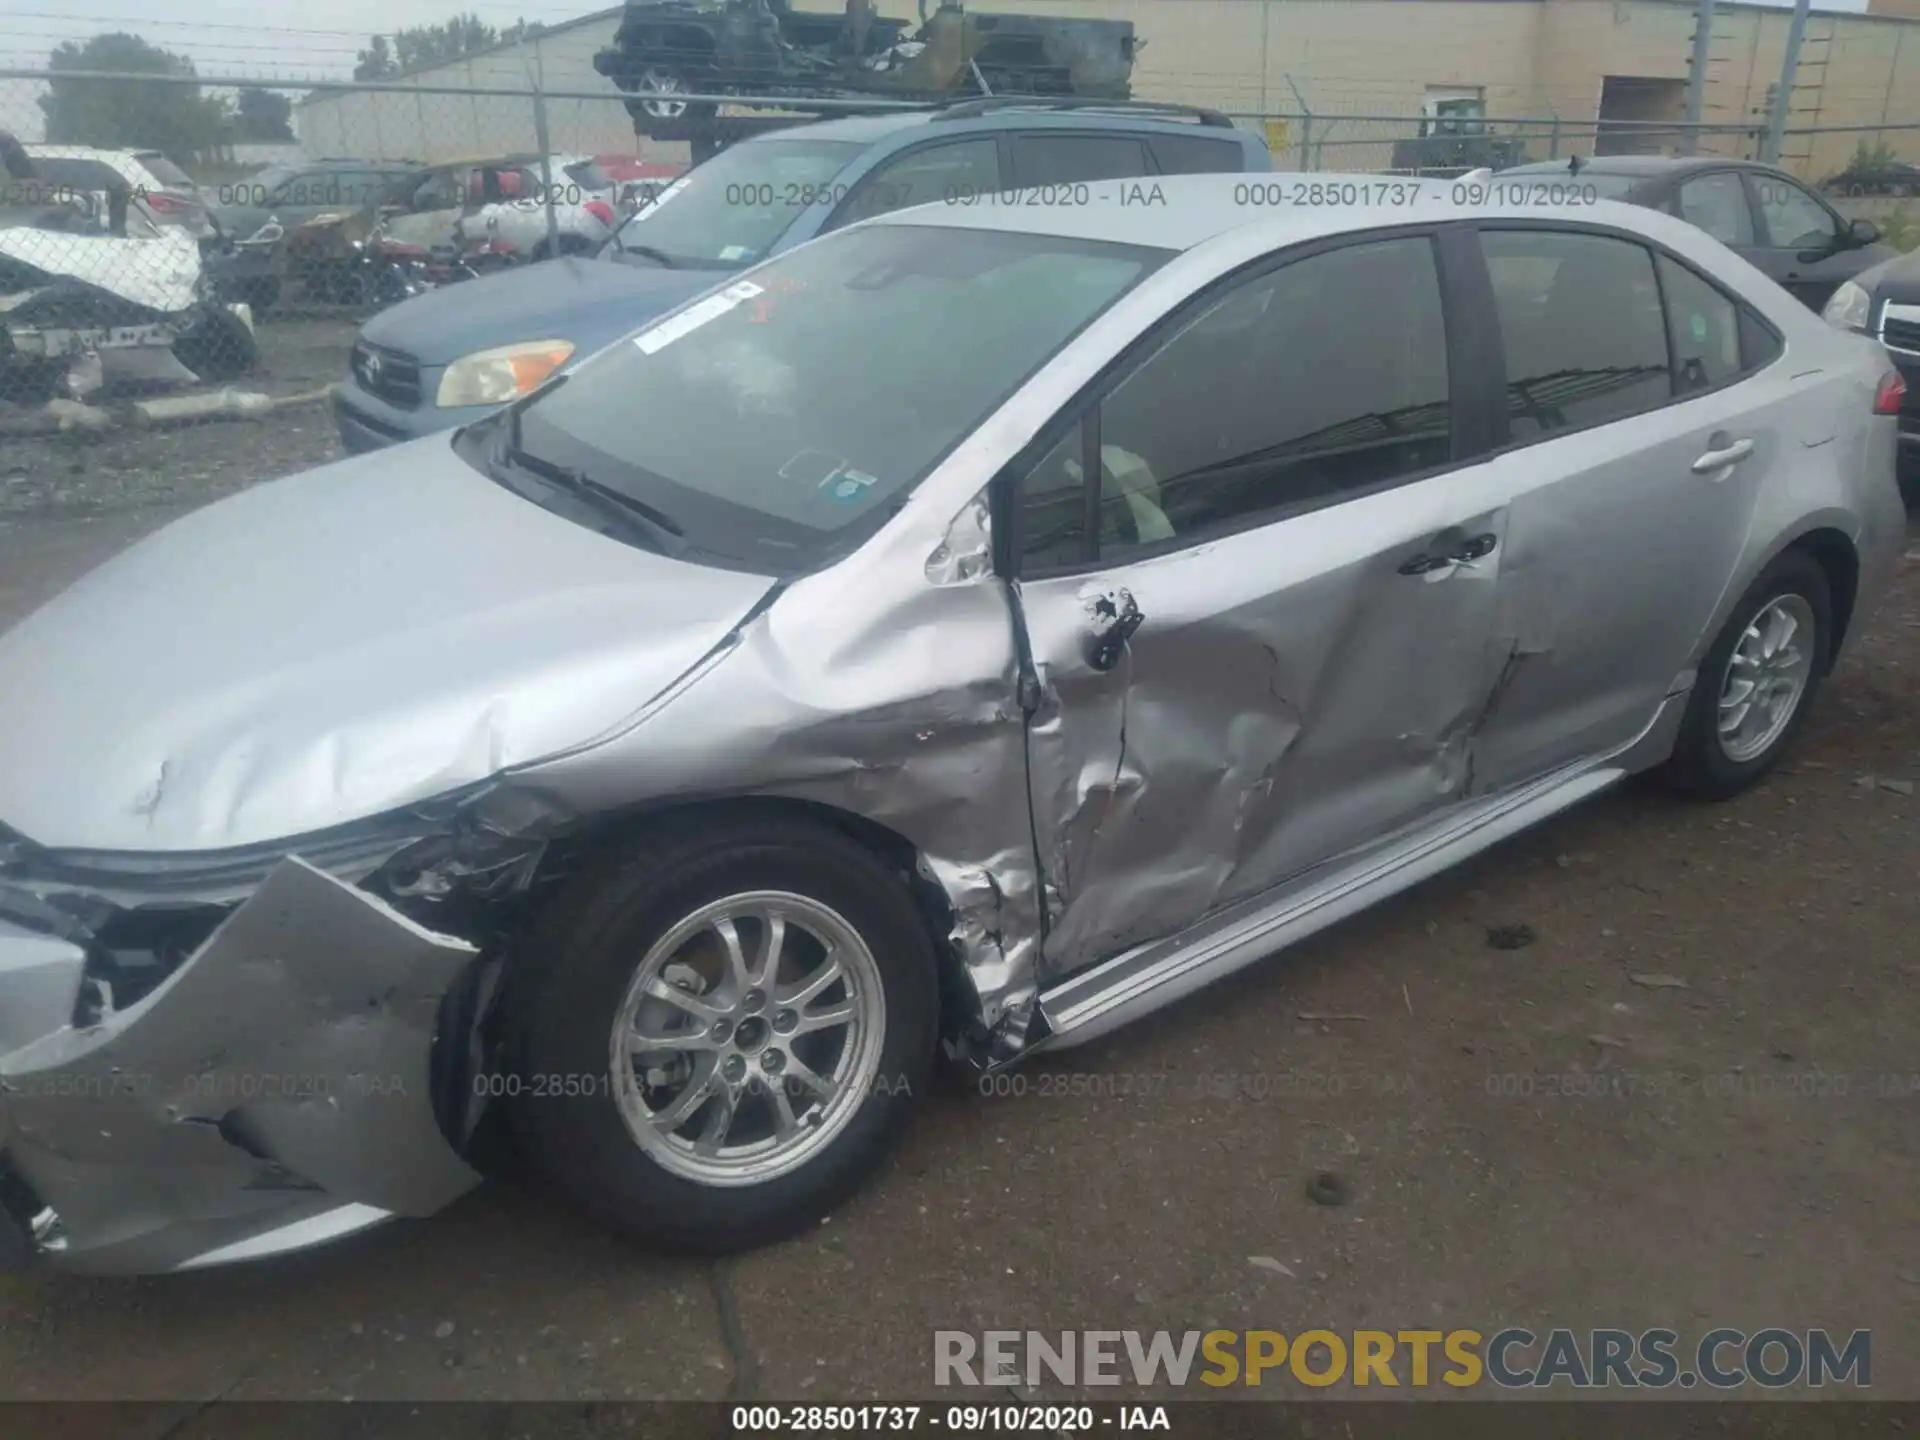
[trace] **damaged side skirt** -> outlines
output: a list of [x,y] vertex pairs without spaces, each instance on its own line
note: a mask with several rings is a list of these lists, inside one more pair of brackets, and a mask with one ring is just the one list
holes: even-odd
[[60,1219],[62,1260],[76,1268],[170,1269],[346,1207],[405,1215],[431,1214],[479,1182],[439,1130],[430,1087],[430,1065],[441,998],[478,953],[469,942],[432,933],[377,899],[290,857],[152,995],[90,1027],[55,1031],[0,1057],[0,1128],[11,1164]]

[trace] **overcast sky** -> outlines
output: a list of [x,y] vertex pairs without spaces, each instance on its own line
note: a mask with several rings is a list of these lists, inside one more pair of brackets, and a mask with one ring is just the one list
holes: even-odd
[[[99,31],[127,30],[160,46],[190,55],[202,72],[289,79],[346,77],[369,34],[443,20],[470,9],[497,26],[521,17],[553,24],[607,7],[613,0],[567,5],[558,0],[316,0],[83,0],[0,0],[0,67],[44,66],[48,52],[63,39],[82,39]],[[1865,10],[1867,0],[1818,0],[1818,9]],[[264,18],[270,12],[286,18],[283,26]],[[979,8],[992,10],[991,0],[974,0]],[[1765,3],[1791,4],[1793,0],[1761,0]]]

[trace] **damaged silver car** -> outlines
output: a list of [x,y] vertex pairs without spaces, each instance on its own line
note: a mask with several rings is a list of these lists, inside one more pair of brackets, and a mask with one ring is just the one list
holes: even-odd
[[1076,205],[936,204],[851,228],[747,271],[477,425],[251,489],[178,521],[91,574],[0,640],[0,1198],[17,1252],[88,1270],[165,1270],[268,1255],[443,1206],[474,1183],[495,1131],[607,1226],[671,1246],[724,1251],[796,1232],[850,1192],[885,1156],[926,1086],[937,1047],[985,1071],[1101,1035],[1647,768],[1707,797],[1735,794],[1775,762],[1896,562],[1905,521],[1893,474],[1898,381],[1872,342],[1833,330],[1698,229],[1649,211],[1430,182],[1353,181],[1347,206],[1279,207],[1241,176],[1099,183]]

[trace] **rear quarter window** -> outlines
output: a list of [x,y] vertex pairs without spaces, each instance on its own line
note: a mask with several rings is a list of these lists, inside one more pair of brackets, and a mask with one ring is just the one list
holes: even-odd
[[1162,174],[1213,173],[1238,173],[1247,169],[1243,146],[1232,141],[1194,136],[1169,136],[1155,135],[1147,141]]
[[167,188],[191,191],[196,188],[190,176],[176,165],[165,155],[156,151],[135,152],[134,157],[159,185]]

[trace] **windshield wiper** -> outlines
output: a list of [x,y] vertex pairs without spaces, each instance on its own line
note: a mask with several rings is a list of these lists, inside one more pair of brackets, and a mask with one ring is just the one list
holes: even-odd
[[667,514],[632,496],[596,480],[577,468],[563,466],[522,449],[519,442],[519,415],[512,414],[507,431],[503,459],[592,506],[631,533],[641,536],[658,552],[676,557],[686,549],[684,529]]
[[639,255],[653,260],[665,268],[678,268],[674,260],[668,253],[654,247],[625,242],[617,230],[612,237],[614,244],[621,252]]

